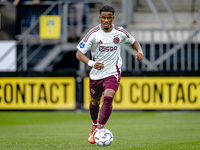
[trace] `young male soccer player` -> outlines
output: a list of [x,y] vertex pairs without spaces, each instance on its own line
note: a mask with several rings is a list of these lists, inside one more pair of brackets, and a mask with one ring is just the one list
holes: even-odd
[[[120,54],[121,46],[122,43],[133,45],[133,47],[137,52],[135,56],[138,62],[143,59],[143,52],[140,45],[126,30],[121,27],[118,27],[113,24],[112,23],[114,19],[114,10],[112,6],[105,5],[99,9],[100,15],[99,17],[101,24],[91,29],[87,34],[77,46],[78,50],[76,54],[77,59],[88,65],[92,67],[90,73],[90,90],[91,100],[89,108],[92,121],[92,127],[89,136],[88,140],[91,144],[95,144],[94,136],[97,130],[102,129],[106,123],[109,118],[112,111],[112,104],[113,98],[118,88],[120,82],[122,61]],[[99,117],[98,116],[100,100],[103,92],[104,94],[104,98]],[[85,54],[89,50],[91,50],[92,60],[88,59]]]

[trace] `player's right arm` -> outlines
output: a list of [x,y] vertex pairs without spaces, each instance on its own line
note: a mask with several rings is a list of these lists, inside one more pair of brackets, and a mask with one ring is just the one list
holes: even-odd
[[90,66],[91,67],[96,68],[94,69],[100,70],[104,68],[104,66],[103,62],[95,62],[92,60],[91,60],[85,55],[87,51],[91,49],[94,42],[92,41],[96,38],[95,37],[94,33],[98,31],[99,29],[100,31],[100,27],[98,26],[95,27],[88,32],[87,34],[77,46],[78,51],[77,51],[76,55],[77,59]]
[[78,50],[76,54],[76,58],[82,62],[90,66],[91,67],[96,68],[94,69],[100,70],[104,68],[104,64],[101,62],[95,62],[91,60],[84,54],[79,50]]

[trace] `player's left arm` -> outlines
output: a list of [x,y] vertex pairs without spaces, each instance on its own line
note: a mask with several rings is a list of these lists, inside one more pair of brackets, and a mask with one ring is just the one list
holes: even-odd
[[143,60],[144,57],[142,49],[138,41],[135,40],[134,44],[133,42],[133,47],[137,52],[135,55],[136,60],[139,61]]

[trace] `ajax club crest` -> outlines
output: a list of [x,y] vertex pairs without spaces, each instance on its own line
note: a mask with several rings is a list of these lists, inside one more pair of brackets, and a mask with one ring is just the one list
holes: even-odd
[[114,43],[117,44],[119,43],[119,38],[117,37],[116,36],[113,40]]

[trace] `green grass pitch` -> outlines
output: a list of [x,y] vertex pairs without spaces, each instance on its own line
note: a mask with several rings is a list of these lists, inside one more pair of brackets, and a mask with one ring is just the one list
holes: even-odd
[[114,137],[113,143],[107,147],[100,147],[95,144],[91,145],[87,140],[91,124],[90,116],[88,111],[78,113],[74,111],[0,111],[0,150],[44,150],[48,149],[55,150],[59,149],[62,150],[79,150],[77,149],[86,150],[102,149],[109,150],[135,150],[139,149],[150,150],[158,150],[179,149],[183,150],[200,149],[200,111],[140,111],[129,111],[124,112],[120,111],[113,111],[110,118],[105,127],[113,133]]

